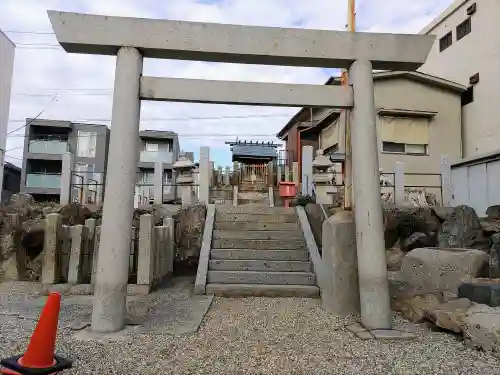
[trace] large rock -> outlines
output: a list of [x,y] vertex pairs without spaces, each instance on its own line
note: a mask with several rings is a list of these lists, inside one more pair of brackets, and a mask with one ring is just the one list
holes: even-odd
[[391,309],[395,311],[400,312],[403,317],[408,320],[415,323],[419,323],[424,321],[426,317],[426,311],[436,309],[441,303],[441,299],[434,295],[428,294],[429,295],[417,296],[411,298],[399,299],[393,299],[391,302]]
[[500,233],[491,236],[492,246],[490,251],[489,272],[489,278],[500,278]]
[[[385,206],[383,212],[385,244],[387,249],[393,247],[399,239],[402,250],[410,251],[419,244],[426,244],[426,246],[436,246],[436,236],[440,226],[440,222],[433,209],[429,207],[407,207]],[[420,233],[417,235],[414,233]]]
[[432,322],[435,325],[440,328],[457,333],[461,333],[461,326],[464,320],[464,315],[472,305],[472,302],[465,298],[462,298],[433,306],[425,311],[425,318]]
[[489,251],[489,239],[484,235],[482,226],[479,218],[473,208],[463,205],[454,208],[452,212],[448,217],[446,221],[442,224],[438,234],[438,243],[440,248],[457,248],[478,249],[486,251]]
[[411,251],[404,258],[402,262],[402,270],[403,276],[408,283],[414,288],[417,295],[429,294],[442,295],[447,292],[457,296],[459,286],[462,282],[471,280],[473,278],[480,277],[484,269],[488,262],[488,255],[482,251],[471,249],[450,249],[420,248]]
[[463,322],[461,328],[466,344],[473,347],[489,351],[498,358],[500,358],[500,308],[495,308],[484,305],[473,305],[467,312],[463,318]]
[[402,261],[406,253],[402,251],[399,246],[394,246],[393,248],[387,249],[386,254],[387,265],[388,271],[398,271],[401,269]]
[[180,261],[197,262],[200,252],[206,214],[206,205],[194,205],[192,206],[184,207],[174,216],[175,222],[175,236],[174,236],[176,248],[176,261]]
[[30,205],[34,205],[35,203],[33,196],[29,194],[25,193],[18,193],[12,195],[9,203],[12,205],[23,206]]
[[487,208],[486,213],[487,217],[491,219],[500,220],[500,205],[495,205]]
[[488,305],[494,307],[500,307],[500,279],[478,278],[479,279],[474,279],[468,282],[462,283],[459,287],[459,291],[458,293],[459,297],[463,297],[468,299],[476,303]]
[[93,217],[93,213],[90,209],[85,206],[78,203],[71,203],[62,207],[60,211],[61,224],[70,226],[79,225],[84,225],[86,219]]

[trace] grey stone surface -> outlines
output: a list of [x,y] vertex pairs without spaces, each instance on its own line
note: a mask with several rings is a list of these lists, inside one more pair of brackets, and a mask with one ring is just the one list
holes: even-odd
[[458,292],[458,296],[461,298],[466,298],[476,303],[488,305],[494,307],[500,307],[500,279],[491,279],[479,278],[477,279],[473,279],[470,281],[462,283],[459,287]]
[[492,245],[490,252],[489,269],[489,278],[500,278],[500,233],[496,233],[491,237]]
[[211,260],[209,266],[211,270],[225,270],[260,271],[292,272],[312,272],[313,268],[311,262],[297,261],[278,261],[256,260],[235,260],[226,259],[222,260]]
[[356,228],[352,212],[342,211],[330,217],[323,224],[323,239],[322,260],[328,282],[322,292],[322,299],[324,308],[328,311],[340,315],[347,315],[355,313],[359,313],[360,309],[358,274],[358,265],[356,247]]
[[443,292],[458,293],[458,286],[463,282],[479,276],[485,265],[488,261],[488,255],[481,250],[420,248],[413,250],[405,256],[402,262],[402,270],[404,278],[411,286],[415,288],[416,294],[431,294],[442,295]]
[[[138,333],[149,332],[157,332],[173,334],[182,334],[196,331],[211,303],[213,297],[207,296],[191,296],[191,289],[194,281],[189,277],[175,278],[169,288],[158,290],[148,295],[127,297],[127,313],[125,319],[125,325],[137,325],[134,331]],[[59,322],[61,327],[66,327],[72,330],[79,330],[90,323],[93,297],[89,295],[67,296],[62,299]],[[37,320],[46,301],[46,295],[29,300],[0,304],[0,315],[10,314],[26,319]],[[85,331],[80,338],[85,339],[106,339],[106,334],[89,334]],[[123,332],[116,336],[123,337]]]
[[205,293],[205,288],[207,280],[207,274],[211,248],[212,244],[212,239],[213,229],[215,214],[215,205],[207,205],[207,213],[205,219],[205,223],[202,242],[200,253],[200,257],[198,263],[198,267],[194,290],[196,294],[201,294]]
[[244,249],[211,249],[211,259],[224,260],[222,259],[239,260],[255,260],[294,261],[309,261],[309,253],[305,250],[293,250],[289,249],[285,250],[266,250]]
[[427,309],[425,314],[426,318],[440,328],[457,333],[460,333],[464,315],[472,305],[471,301],[465,298],[460,298],[462,299],[453,300]]
[[273,271],[265,272],[243,271],[221,271],[209,270],[207,278],[208,283],[246,284],[250,284],[293,285],[316,285],[316,278],[314,273],[308,272],[279,272]]
[[426,320],[426,313],[428,310],[432,310],[440,306],[441,299],[432,294],[427,294],[427,295],[411,297],[407,298],[394,298],[391,302],[391,306],[392,310],[401,313],[402,317],[414,323],[420,323]]
[[281,83],[229,81],[156,77],[143,77],[141,81],[141,97],[146,100],[173,101],[185,101],[195,103],[260,105],[271,106],[296,106],[336,108],[349,108],[353,106],[352,91],[350,87]]
[[217,222],[229,222],[227,221],[236,222],[244,222],[273,223],[296,223],[298,218],[293,214],[262,214],[240,213],[231,213],[217,212],[216,219]]
[[487,216],[492,219],[500,220],[500,205],[494,205],[487,208],[486,213]]
[[[115,55],[120,46],[127,45],[140,48],[145,57],[170,59],[174,58],[221,62],[340,68],[348,68],[354,60],[373,60],[373,68],[383,70],[416,70],[424,63],[435,39],[434,36],[394,34],[390,35],[373,33],[349,33],[342,31],[315,30],[233,25],[225,25],[213,23],[199,23],[180,21],[114,17],[53,11],[47,11],[58,40],[67,52]],[[138,31],[130,34],[129,29]]]
[[489,241],[484,235],[480,220],[473,208],[462,205],[453,208],[453,210],[446,220],[441,226],[438,235],[439,248],[463,248],[489,250]]
[[219,221],[215,223],[214,229],[216,230],[229,231],[227,230],[236,231],[298,231],[300,226],[296,223],[262,222],[246,222],[224,221]]
[[417,338],[418,337],[414,334],[409,332],[405,332],[396,330],[371,330],[370,332],[374,337],[377,340],[412,340]]
[[320,293],[319,288],[313,285],[300,285],[272,284],[225,284],[211,283],[207,285],[207,294],[212,294],[217,296],[226,297],[295,297],[312,298],[319,297]]
[[303,239],[293,239],[285,241],[281,240],[265,240],[243,239],[212,239],[212,249],[243,249],[247,248],[252,249],[275,250],[285,249],[296,250],[305,249],[305,243]]
[[374,337],[370,332],[369,330],[364,327],[359,323],[356,323],[349,325],[346,327],[347,331],[348,331],[354,334],[358,339],[365,340],[370,340],[374,339]]
[[466,315],[463,319],[462,330],[466,343],[471,346],[485,350],[490,352],[500,360],[500,308],[494,308],[483,305],[476,305],[469,309]]
[[61,223],[59,214],[54,213],[48,215],[45,219],[44,244],[41,280],[43,284],[53,284],[58,281],[59,275],[57,254],[58,254],[59,243],[57,239],[57,234],[60,229]]
[[293,239],[303,239],[303,234],[299,231],[282,231],[278,230],[272,231],[252,231],[248,230],[242,231],[229,231],[213,230],[213,239],[244,239],[267,240],[277,240],[281,241]]

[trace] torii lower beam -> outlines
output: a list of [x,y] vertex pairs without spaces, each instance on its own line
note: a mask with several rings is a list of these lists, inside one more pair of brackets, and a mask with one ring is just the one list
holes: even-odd
[[353,104],[353,97],[352,86],[335,86],[317,85],[250,82],[208,80],[151,77],[141,77],[140,98],[144,100],[170,101],[179,102],[225,104],[288,107],[337,108],[351,108]]

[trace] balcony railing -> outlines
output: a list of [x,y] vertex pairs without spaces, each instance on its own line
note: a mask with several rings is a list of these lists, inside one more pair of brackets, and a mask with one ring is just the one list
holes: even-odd
[[60,188],[61,184],[61,174],[54,174],[34,173],[30,173],[26,175],[26,187],[39,188]]
[[172,152],[150,151],[141,151],[140,154],[140,161],[143,162],[154,162],[161,161],[165,163],[172,163],[173,161],[173,154]]
[[56,154],[62,154],[68,151],[68,144],[66,141],[58,140],[29,140],[29,152],[35,153]]

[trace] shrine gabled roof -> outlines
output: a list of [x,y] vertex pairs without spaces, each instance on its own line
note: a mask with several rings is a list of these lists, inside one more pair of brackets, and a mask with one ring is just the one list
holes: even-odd
[[232,150],[233,156],[257,157],[270,158],[277,158],[277,151],[275,147],[269,145],[263,144],[250,144],[241,143],[232,145]]

